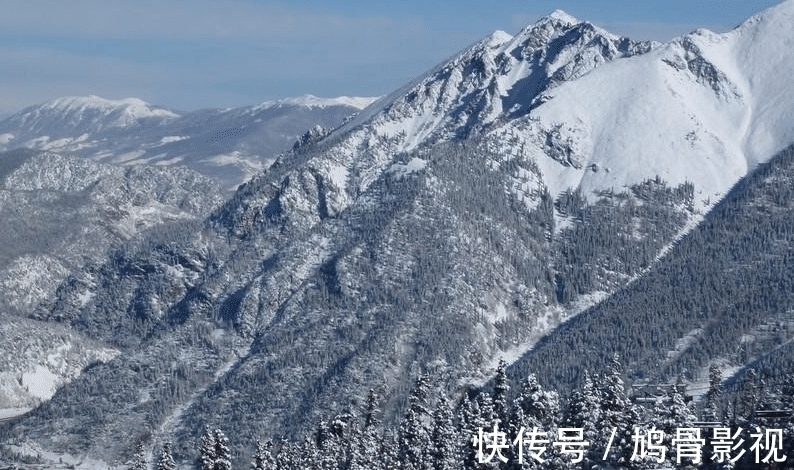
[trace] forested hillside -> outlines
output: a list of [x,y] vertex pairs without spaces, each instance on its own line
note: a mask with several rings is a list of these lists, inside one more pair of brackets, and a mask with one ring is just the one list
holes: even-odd
[[[350,448],[383,446],[384,468],[427,469],[431,450],[419,450],[433,433],[454,433],[443,424],[455,408],[461,453],[473,423],[546,426],[602,420],[589,431],[603,444],[605,424],[688,423],[693,415],[747,428],[762,411],[790,399],[794,326],[793,214],[794,162],[794,142],[794,101],[786,86],[794,68],[790,34],[794,0],[788,0],[721,34],[700,30],[664,44],[630,41],[557,10],[513,35],[496,31],[333,129],[303,129],[297,143],[273,161],[261,159],[267,133],[256,119],[279,116],[295,103],[279,102],[239,109],[202,111],[183,116],[136,100],[66,99],[21,114],[22,120],[58,111],[52,128],[32,126],[31,145],[67,147],[118,166],[49,153],[12,152],[0,156],[0,215],[6,222],[0,234],[1,331],[14,337],[2,345],[9,359],[0,398],[14,400],[34,382],[50,382],[0,424],[2,460],[28,464],[127,467],[136,451],[151,456],[165,448],[164,467],[194,465],[200,445],[228,448],[217,468],[249,466],[261,440],[272,440],[283,468],[316,467],[347,470],[357,460]],[[237,179],[241,165],[253,176],[224,197],[209,179],[176,165],[181,163]],[[73,118],[83,134],[52,138],[49,133]],[[130,153],[108,156],[100,147],[115,136]],[[646,413],[629,400],[642,397],[659,409]],[[493,370],[501,358],[511,364],[492,381]],[[24,342],[40,328],[47,332],[29,343]],[[679,404],[692,395],[694,408]]]
[[[329,470],[388,470],[393,468],[447,470],[482,469],[586,469],[617,468],[632,470],[668,469],[673,468],[695,470],[785,468],[794,449],[794,426],[790,418],[794,397],[794,380],[789,379],[760,393],[755,390],[727,400],[720,387],[721,370],[712,367],[712,379],[704,402],[695,407],[684,384],[661,388],[652,399],[641,402],[630,397],[624,383],[622,365],[615,354],[603,374],[587,374],[568,399],[561,399],[556,391],[542,388],[533,373],[516,383],[507,379],[504,361],[497,368],[491,391],[482,391],[454,402],[432,393],[436,377],[421,374],[413,384],[405,412],[392,428],[381,428],[380,396],[372,389],[361,407],[345,413],[325,416],[300,439],[259,439],[243,460],[233,453],[234,441],[241,437],[236,431],[224,432],[221,428],[205,426],[189,463],[202,470],[233,467],[232,461],[248,461],[254,470],[324,469]],[[142,441],[129,456],[129,469],[144,469],[151,460],[159,469],[175,467],[172,442],[167,442],[150,454]],[[789,410],[775,415],[765,411],[771,406]]]
[[734,370],[757,360],[767,383],[779,383],[792,373],[791,341],[794,336],[794,262],[791,249],[794,243],[794,151],[790,147],[740,182],[706,218],[647,273],[599,304],[568,322],[538,343],[533,349],[511,367],[511,373],[519,377],[531,371],[538,374],[544,384],[565,391],[578,382],[585,370],[602,370],[615,352],[625,359],[628,377],[633,381],[667,382],[681,375],[688,381],[703,380],[710,364],[719,364]]

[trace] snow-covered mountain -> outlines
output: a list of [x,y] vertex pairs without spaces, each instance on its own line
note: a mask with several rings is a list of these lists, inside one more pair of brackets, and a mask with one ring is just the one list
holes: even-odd
[[[4,122],[6,128],[16,127],[30,133],[37,133],[43,135],[71,133],[79,136],[85,133],[94,134],[106,128],[137,126],[146,125],[148,120],[161,125],[180,116],[176,113],[161,107],[154,106],[135,98],[119,100],[109,100],[94,96],[86,97],[67,97],[56,99],[38,106],[31,107],[6,118]],[[6,140],[10,142],[12,137],[7,135]]]
[[307,95],[242,108],[201,110],[188,113],[179,113],[135,99],[109,100],[94,96],[61,98],[25,109],[0,121],[0,150],[23,148],[57,152],[84,157],[100,162],[127,165],[143,163],[162,166],[183,165],[215,178],[232,189],[253,175],[266,169],[279,154],[288,150],[299,137],[312,127],[335,128],[349,117],[372,102],[373,98],[343,97],[328,99]]
[[574,80],[613,60],[645,53],[654,47],[653,43],[633,41],[616,36],[587,22],[580,21],[561,11],[556,11],[513,36],[501,31],[497,31],[416,81],[386,97],[351,121],[340,133],[364,122],[375,135],[398,137],[397,150],[409,150],[428,140],[466,137],[485,127],[526,114],[543,101],[545,92],[566,81]]
[[75,377],[93,360],[112,357],[111,350],[57,324],[38,321],[29,318],[35,309],[52,302],[58,288],[72,273],[79,272],[87,265],[105,259],[112,250],[142,233],[157,227],[186,224],[200,220],[222,202],[223,190],[210,179],[186,168],[162,168],[141,166],[124,168],[46,152],[18,150],[0,154],[0,217],[3,221],[0,240],[0,328],[6,340],[0,348],[4,360],[0,376],[0,409],[32,406],[48,399],[62,384]]
[[[138,440],[151,448],[173,438],[178,459],[191,462],[203,425],[218,425],[233,432],[238,463],[243,465],[257,436],[297,435],[313,427],[318,418],[359,409],[369,388],[382,395],[383,421],[388,424],[403,412],[411,379],[423,371],[433,374],[436,394],[457,394],[486,380],[498,358],[520,357],[549,331],[659,266],[659,258],[706,210],[754,167],[794,140],[794,98],[785,88],[794,64],[791,23],[794,0],[788,0],[724,34],[699,31],[664,44],[632,42],[557,11],[513,36],[496,32],[408,85],[377,101],[331,133],[315,128],[268,169],[237,189],[231,198],[201,223],[132,240],[109,256],[71,274],[50,302],[33,312],[40,321],[59,321],[118,354],[109,363],[89,369],[46,403],[10,426],[16,451],[31,449],[85,455],[121,466]],[[659,373],[657,362],[645,361],[637,375]],[[289,106],[269,103],[245,116]],[[217,119],[224,113],[213,111],[190,119]],[[698,335],[665,338],[671,345]]]
[[[788,25],[794,5],[788,1],[751,18],[732,31],[721,34],[700,30],[665,44],[641,43],[618,37],[557,10],[514,36],[498,31],[411,84],[380,100],[333,134],[340,140],[331,148],[337,155],[334,167],[324,170],[329,177],[353,166],[360,176],[351,182],[350,194],[361,190],[390,163],[392,155],[442,140],[475,137],[485,139],[508,161],[517,159],[537,165],[535,190],[546,186],[553,196],[571,187],[580,187],[588,198],[597,190],[626,187],[656,174],[671,183],[694,182],[700,208],[716,201],[748,171],[788,145],[794,138],[794,96],[786,91],[786,78],[794,72],[794,62]],[[371,155],[365,164],[358,157],[365,152]]]
[[569,81],[545,95],[544,102],[532,114],[493,130],[489,136],[496,142],[515,141],[506,150],[522,158],[529,158],[538,163],[543,181],[553,194],[577,184],[588,197],[596,189],[619,188],[645,177],[657,174],[670,183],[693,182],[699,195],[697,205],[704,205],[703,200],[714,202],[750,170],[787,146],[794,140],[794,95],[787,91],[786,78],[794,74],[794,56],[790,26],[794,9],[794,2],[787,1],[748,20],[732,31],[722,34],[701,30],[674,40],[643,55],[615,62],[577,80]]

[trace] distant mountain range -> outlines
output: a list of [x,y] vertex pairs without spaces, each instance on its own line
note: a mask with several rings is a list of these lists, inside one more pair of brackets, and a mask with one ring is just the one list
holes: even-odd
[[[83,456],[101,464],[125,466],[139,441],[152,451],[170,439],[178,461],[192,464],[204,425],[220,426],[230,434],[237,466],[248,464],[257,437],[301,436],[330,415],[358,412],[372,388],[383,398],[380,417],[386,427],[404,413],[411,383],[421,372],[431,375],[432,395],[457,397],[487,383],[499,358],[508,359],[515,380],[537,370],[539,381],[566,393],[588,369],[599,374],[615,351],[625,358],[628,380],[702,382],[710,364],[724,368],[727,386],[754,364],[771,376],[790,373],[791,309],[789,278],[791,151],[794,138],[794,95],[787,89],[794,67],[794,0],[787,0],[723,34],[700,30],[665,44],[631,41],[557,11],[512,36],[498,31],[345,121],[351,107],[340,103],[320,108],[286,102],[230,111],[203,111],[183,116],[132,100],[80,112],[79,99],[48,107],[74,124],[70,132],[34,125],[37,107],[4,120],[3,139],[42,149],[56,142],[71,153],[119,163],[184,164],[221,180],[211,163],[236,151],[260,163],[253,177],[216,205],[214,195],[196,205],[195,218],[152,226],[120,238],[103,254],[66,269],[43,301],[5,316],[9,331],[23,331],[32,321],[51,336],[85,344],[65,372],[33,360],[15,362],[14,374],[63,377],[52,398],[0,429],[6,460],[56,464]],[[271,164],[263,162],[255,144],[267,132],[251,123],[281,109],[330,112],[340,106],[338,124],[292,132],[301,138]],[[21,177],[9,169],[6,184],[32,184],[38,174],[58,174],[41,155]],[[105,183],[101,176],[93,186],[56,187],[82,195]],[[50,194],[35,186],[20,186],[26,196]],[[119,225],[112,217],[97,225],[108,231]],[[126,147],[101,147],[112,135]]]
[[27,108],[0,121],[0,150],[26,148],[74,155],[100,162],[125,165],[144,164],[163,166],[182,165],[214,178],[230,189],[265,169],[283,152],[287,151],[309,129],[315,126],[334,128],[372,102],[374,98],[345,97],[326,99],[308,96],[265,102],[259,105],[232,109],[211,109],[180,113],[136,99],[108,100],[94,96],[62,98]]

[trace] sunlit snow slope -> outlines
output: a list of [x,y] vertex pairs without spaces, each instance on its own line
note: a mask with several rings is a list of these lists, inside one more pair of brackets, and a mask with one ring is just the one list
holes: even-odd
[[578,79],[568,81],[548,93],[543,103],[529,115],[493,130],[490,135],[502,142],[515,141],[509,151],[534,159],[540,165],[543,181],[553,194],[579,184],[587,196],[597,189],[619,188],[646,177],[659,175],[670,183],[693,182],[699,194],[698,205],[715,201],[759,162],[765,161],[794,140],[794,95],[788,88],[789,79],[794,73],[794,35],[791,28],[794,12],[794,2],[787,1],[752,18],[730,32],[722,34],[701,30],[674,40],[645,54],[613,62]]

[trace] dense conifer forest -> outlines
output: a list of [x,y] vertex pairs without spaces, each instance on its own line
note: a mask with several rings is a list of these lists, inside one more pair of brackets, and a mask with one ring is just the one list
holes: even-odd
[[[468,395],[457,403],[431,396],[432,378],[424,374],[415,381],[404,416],[396,426],[383,426],[378,394],[372,389],[363,409],[331,416],[317,423],[315,430],[298,440],[283,438],[259,440],[246,456],[234,456],[229,444],[236,436],[206,425],[193,462],[182,462],[202,470],[231,470],[234,460],[255,470],[362,470],[567,469],[737,469],[790,468],[794,462],[794,424],[790,418],[794,402],[794,378],[770,386],[753,371],[743,386],[726,392],[721,387],[721,370],[713,366],[708,392],[695,402],[682,383],[656,387],[653,394],[630,393],[623,384],[624,370],[615,355],[604,374],[585,374],[582,381],[565,400],[556,391],[544,389],[532,373],[517,384],[507,379],[505,362],[500,363],[490,388]],[[130,460],[129,470],[175,469],[171,442],[165,442],[151,457],[145,450],[148,443],[140,442]]]

